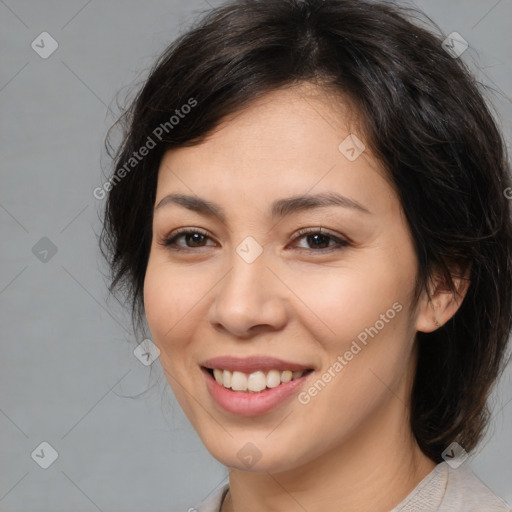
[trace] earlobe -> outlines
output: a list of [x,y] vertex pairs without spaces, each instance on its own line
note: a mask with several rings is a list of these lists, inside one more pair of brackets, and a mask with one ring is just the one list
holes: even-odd
[[428,298],[428,294],[424,291],[418,305],[416,325],[416,330],[422,332],[433,332],[448,322],[456,313],[463,301],[470,284],[470,267],[465,270],[464,275],[458,274],[458,277],[452,277],[455,293],[450,288],[442,279],[437,279],[433,284],[430,301]]

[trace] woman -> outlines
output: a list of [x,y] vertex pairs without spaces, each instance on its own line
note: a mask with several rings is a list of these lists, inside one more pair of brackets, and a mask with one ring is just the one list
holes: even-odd
[[511,509],[461,465],[480,440],[489,416],[485,400],[502,369],[511,322],[512,246],[508,166],[502,137],[471,75],[439,37],[407,20],[408,12],[385,4],[352,0],[282,0],[263,2],[237,0],[216,9],[164,51],[125,117],[126,130],[111,179],[102,240],[112,271],[112,291],[120,286],[131,300],[136,329],[147,323],[168,381],[190,421],[211,454],[229,468],[229,482],[197,510],[228,512],[330,510],[387,512],[420,510],[505,511]]

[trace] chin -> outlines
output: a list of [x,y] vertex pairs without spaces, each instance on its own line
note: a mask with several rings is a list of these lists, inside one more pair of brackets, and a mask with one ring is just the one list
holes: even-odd
[[214,458],[227,467],[244,471],[258,473],[277,473],[287,471],[295,468],[307,462],[300,459],[300,454],[297,453],[297,443],[293,443],[294,446],[288,446],[268,440],[270,439],[265,440],[265,436],[257,436],[245,435],[238,439],[234,437],[222,443],[217,443],[213,440],[203,438],[202,440],[209,452]]

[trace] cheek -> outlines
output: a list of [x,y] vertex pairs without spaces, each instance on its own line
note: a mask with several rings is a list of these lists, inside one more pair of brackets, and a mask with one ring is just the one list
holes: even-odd
[[[406,305],[410,299],[411,285],[414,279],[414,267],[402,261],[401,266],[391,261],[384,262],[382,257],[373,259],[364,264],[348,265],[344,268],[333,268],[332,272],[311,273],[297,281],[294,291],[308,307],[309,311],[305,311],[304,321],[308,318],[309,328],[316,333],[317,339],[337,349],[341,350],[367,328],[373,327],[377,321],[377,328],[383,332],[393,331],[406,317]],[[380,259],[380,264],[375,263]]]
[[[333,283],[326,296],[337,297],[337,303],[334,309],[324,298],[325,310],[330,313],[326,320],[336,333],[335,340],[326,347],[329,368],[341,355],[342,368],[339,372],[334,384],[325,395],[323,404],[328,410],[331,399],[343,405],[345,410],[351,410],[362,418],[389,395],[389,389],[397,389],[409,365],[413,337],[410,330],[410,319],[409,302],[415,274],[414,259],[403,259],[396,262],[382,258],[379,265],[364,265],[365,272],[354,272],[338,283]],[[340,412],[341,416],[333,415],[342,421],[343,416]]]
[[191,292],[198,289],[193,280],[186,279],[177,271],[176,267],[164,262],[160,262],[155,258],[150,257],[144,281],[144,302],[145,312],[149,328],[154,339],[153,340],[158,347],[166,351],[178,347],[180,338],[177,334],[182,332],[187,323],[189,317],[193,315],[193,306],[197,301],[196,294]]
[[155,342],[160,341],[161,336],[164,331],[164,324],[167,324],[167,330],[172,324],[170,323],[171,319],[166,312],[172,311],[173,293],[165,293],[166,287],[160,277],[150,259],[145,276],[144,287],[144,305],[147,321]]

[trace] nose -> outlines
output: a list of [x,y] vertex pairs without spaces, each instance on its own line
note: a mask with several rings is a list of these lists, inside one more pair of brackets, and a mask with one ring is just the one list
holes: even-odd
[[287,289],[271,269],[267,266],[268,262],[264,252],[255,261],[248,263],[236,253],[232,256],[230,269],[215,289],[216,294],[209,311],[209,322],[216,330],[220,330],[235,337],[246,339],[252,337],[257,333],[262,333],[280,330],[285,326],[288,320],[288,302],[286,298]]

